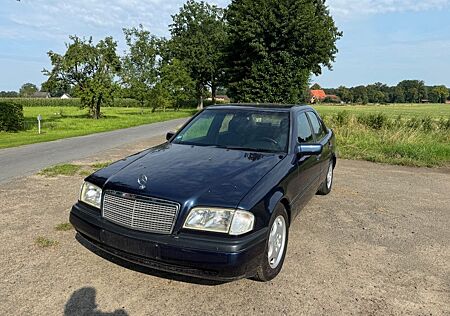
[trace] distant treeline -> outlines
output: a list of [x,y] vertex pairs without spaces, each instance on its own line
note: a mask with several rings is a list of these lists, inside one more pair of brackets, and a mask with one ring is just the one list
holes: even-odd
[[15,91],[0,91],[0,98],[6,98],[19,97],[19,93]]
[[[374,103],[419,103],[423,102],[440,103],[444,103],[450,98],[450,89],[444,85],[432,86],[426,86],[423,80],[405,80],[392,87],[382,83],[377,83],[365,86],[364,85],[349,88],[341,85],[339,88],[332,88],[324,89],[327,95],[335,95],[339,97],[342,102],[349,103],[357,103],[361,104]],[[317,85],[316,85],[311,88],[317,88]]]

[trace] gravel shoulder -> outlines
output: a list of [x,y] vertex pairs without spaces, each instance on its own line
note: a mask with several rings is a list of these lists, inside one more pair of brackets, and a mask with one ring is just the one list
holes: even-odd
[[[316,314],[401,315],[450,315],[450,173],[446,170],[389,166],[360,161],[339,160],[335,174],[334,190],[330,195],[313,199],[291,226],[287,257],[281,274],[270,283],[260,283],[247,279],[229,283],[211,283],[129,266],[125,267],[104,259],[90,252],[76,241],[74,230],[56,231],[54,226],[67,222],[70,208],[77,199],[82,176],[49,178],[35,175],[16,179],[6,184],[0,184],[0,254],[0,315],[84,315],[95,312],[99,315],[275,314],[304,315]],[[157,137],[108,151],[74,162],[81,164],[114,160],[161,142],[163,138]],[[35,243],[37,237],[46,237],[59,243],[43,249]]]

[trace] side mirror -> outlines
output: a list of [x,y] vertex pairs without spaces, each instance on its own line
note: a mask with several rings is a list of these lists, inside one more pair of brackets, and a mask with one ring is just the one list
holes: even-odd
[[169,141],[175,134],[175,132],[168,132],[166,135],[166,140]]
[[297,148],[298,155],[303,156],[319,155],[322,153],[323,147],[321,144],[299,144]]

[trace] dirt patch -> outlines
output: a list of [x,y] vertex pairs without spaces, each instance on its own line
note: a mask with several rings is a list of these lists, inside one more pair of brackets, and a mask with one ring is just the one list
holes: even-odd
[[[96,311],[113,313],[117,315],[196,314],[343,314],[384,315],[388,314],[445,315],[450,314],[450,174],[437,169],[409,168],[376,164],[365,162],[340,160],[336,169],[334,191],[327,197],[315,197],[302,212],[291,227],[288,252],[283,270],[276,279],[268,283],[243,280],[229,283],[215,284],[130,266],[126,268],[93,254],[78,243],[73,229],[57,230],[56,226],[67,222],[70,208],[77,199],[83,176],[59,176],[52,178],[37,175],[19,179],[0,186],[1,217],[0,222],[0,313],[6,315],[51,315],[56,314],[81,315]],[[161,137],[105,152],[98,156],[74,162],[81,165],[115,160],[161,142]],[[41,235],[58,243],[49,247],[41,248],[35,242]]]

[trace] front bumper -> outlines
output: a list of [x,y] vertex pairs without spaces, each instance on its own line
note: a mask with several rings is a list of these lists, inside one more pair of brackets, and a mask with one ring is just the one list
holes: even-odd
[[102,218],[100,211],[78,202],[72,208],[70,215],[70,221],[80,235],[83,240],[93,247],[130,262],[159,270],[215,280],[231,280],[253,276],[264,252],[267,233],[267,229],[263,229],[242,237],[227,237],[182,233],[167,235],[155,234],[132,230],[115,224]]

